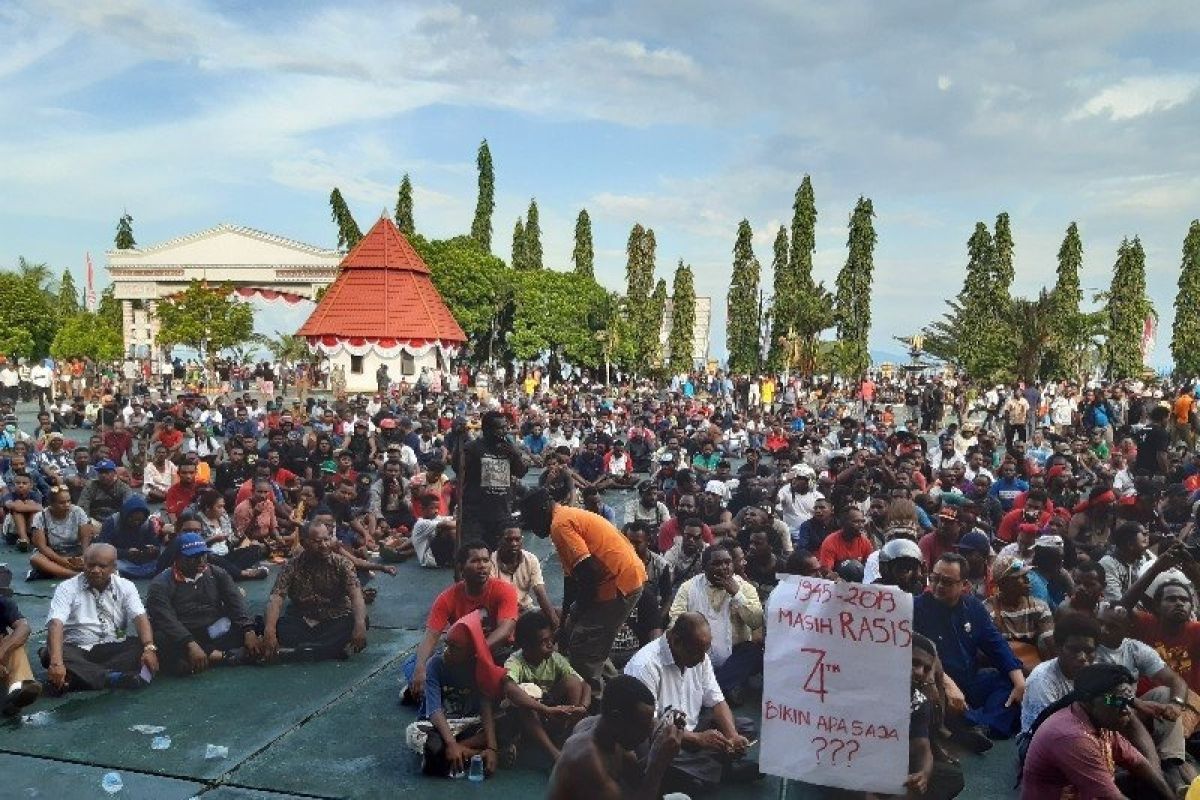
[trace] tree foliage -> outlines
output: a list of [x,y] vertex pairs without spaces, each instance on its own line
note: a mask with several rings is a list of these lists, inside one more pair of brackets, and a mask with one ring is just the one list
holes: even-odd
[[515,224],[512,239],[511,257],[510,266],[516,270],[523,270],[525,266],[525,229],[523,219],[518,217]]
[[120,218],[118,224],[114,242],[116,249],[132,249],[136,247],[136,243],[132,227],[133,219],[131,215],[126,211]]
[[648,329],[653,331],[654,335],[649,356],[648,364],[655,369],[661,369],[666,355],[663,349],[663,342],[661,337],[667,297],[667,287],[665,279],[659,278],[656,283],[648,305]]
[[64,269],[60,281],[56,299],[56,312],[64,319],[78,313],[82,308],[79,291],[76,286],[74,279],[70,271]]
[[338,238],[337,247],[340,251],[347,252],[355,246],[361,239],[363,235],[341,194],[339,189],[335,187],[332,191],[330,196],[331,218],[338,228]]
[[490,252],[492,241],[492,216],[494,209],[495,178],[493,164],[487,140],[483,139],[477,153],[478,186],[477,202],[470,235],[484,252]]
[[504,354],[505,337],[511,327],[514,273],[497,257],[482,248],[472,236],[461,236],[445,240],[426,240],[418,233],[412,240],[412,244],[430,269],[433,282],[453,315],[468,337],[472,357],[478,364],[486,361],[489,355],[500,356]]
[[413,188],[409,175],[405,172],[399,187],[395,211],[395,221],[398,228],[407,237],[411,237],[415,232],[414,208],[413,203]]
[[860,196],[849,222],[848,249],[847,261],[839,273],[836,283],[835,314],[839,344],[842,351],[841,362],[844,376],[857,376],[865,372],[870,366],[868,343],[871,321],[870,301],[873,278],[873,254],[877,238],[872,221],[874,214],[872,200]]
[[727,338],[728,364],[731,372],[757,372],[760,366],[759,317],[759,284],[761,267],[753,251],[751,225],[744,218],[739,224],[733,252],[733,268],[730,287],[727,299]]
[[661,323],[661,309],[656,316],[652,296],[655,270],[656,242],[653,229],[645,228],[640,223],[633,226],[627,244],[627,261],[626,272],[627,288],[625,308],[630,330],[629,338],[631,361],[621,365],[635,373],[644,371],[652,362],[659,349],[659,338]]
[[686,265],[680,260],[674,275],[672,290],[672,310],[671,325],[667,351],[671,370],[689,369],[693,366],[694,350],[693,336],[695,327],[696,301],[693,270],[690,265]]
[[1004,307],[1009,296],[1015,275],[1014,260],[1014,243],[1011,230],[1010,218],[1007,212],[1001,212],[997,217],[994,225],[993,244],[992,291],[997,301]]
[[122,358],[124,345],[122,329],[118,326],[114,326],[100,314],[83,311],[78,311],[66,317],[58,330],[50,347],[50,354],[56,359],[89,358],[96,362],[113,361]]
[[596,335],[605,329],[610,308],[608,294],[592,277],[572,272],[559,272],[551,270],[530,270],[512,275],[515,288],[512,331],[508,338],[513,356],[522,360],[532,360],[544,355],[553,355],[572,363],[593,366],[599,365],[602,358],[602,338]]
[[536,199],[531,199],[524,226],[522,254],[522,261],[519,265],[514,263],[514,268],[528,270],[540,270],[544,268],[539,215]]
[[167,348],[178,344],[190,347],[206,356],[248,342],[253,334],[253,308],[248,304],[232,300],[233,286],[229,283],[214,286],[194,279],[183,292],[159,302],[157,309],[160,327],[156,343]]
[[55,334],[59,318],[54,309],[51,297],[44,287],[44,282],[49,273],[45,265],[32,264],[21,258],[18,263],[18,272],[0,272],[0,352],[23,357],[43,357],[48,353]]
[[594,276],[594,246],[590,218],[586,209],[582,209],[577,216],[574,238],[574,247],[572,256],[575,272],[589,276]]
[[773,246],[772,270],[773,276],[773,290],[771,308],[771,340],[769,349],[768,364],[770,369],[777,370],[785,366],[788,359],[788,344],[787,340],[790,324],[794,319],[797,296],[793,273],[789,264],[789,249],[788,230],[784,225],[779,227]]
[[1084,361],[1098,334],[1103,333],[1096,326],[1103,321],[1097,315],[1083,312],[1081,308],[1083,297],[1080,281],[1083,256],[1082,242],[1075,222],[1070,222],[1057,255],[1056,282],[1050,294],[1053,306],[1052,323],[1054,334],[1051,347],[1043,363],[1042,373],[1046,376],[1080,376],[1084,370]]
[[1136,236],[1132,241],[1124,239],[1119,248],[1106,305],[1109,326],[1106,347],[1107,372],[1110,379],[1119,379],[1140,377],[1144,369],[1141,347],[1143,328],[1146,319],[1155,312],[1146,294],[1145,257],[1140,240]]
[[1182,263],[1178,280],[1178,291],[1174,302],[1175,312],[1170,346],[1176,373],[1188,379],[1200,376],[1200,220],[1193,220],[1183,245]]

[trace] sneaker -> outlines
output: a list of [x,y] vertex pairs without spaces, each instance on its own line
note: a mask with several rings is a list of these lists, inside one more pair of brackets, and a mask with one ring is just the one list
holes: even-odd
[[36,701],[42,695],[42,685],[34,680],[25,680],[19,686],[8,693],[2,712],[4,716],[16,716],[20,710]]

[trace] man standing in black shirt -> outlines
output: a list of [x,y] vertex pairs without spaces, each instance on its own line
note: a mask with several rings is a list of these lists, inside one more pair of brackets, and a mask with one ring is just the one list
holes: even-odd
[[1166,426],[1170,412],[1165,406],[1155,406],[1149,413],[1150,424],[1140,432],[1134,473],[1139,476],[1169,476],[1171,469],[1170,459],[1168,454],[1171,438]]
[[513,481],[526,475],[527,467],[518,450],[508,439],[509,422],[501,411],[493,410],[485,413],[482,418],[482,436],[464,445],[464,474],[462,480],[463,528],[461,535],[464,541],[480,539],[494,549],[504,529],[509,523],[513,498]]

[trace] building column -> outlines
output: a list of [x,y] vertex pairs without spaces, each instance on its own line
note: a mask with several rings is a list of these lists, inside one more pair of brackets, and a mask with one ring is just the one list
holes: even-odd
[[134,318],[132,301],[128,299],[121,300],[123,338],[125,355],[129,354],[132,348],[136,347],[136,334],[134,328]]
[[157,339],[160,329],[160,324],[157,314],[157,300],[146,300],[144,303],[149,334],[148,351],[153,367],[157,368],[158,364],[162,359],[162,354],[160,349],[157,344]]

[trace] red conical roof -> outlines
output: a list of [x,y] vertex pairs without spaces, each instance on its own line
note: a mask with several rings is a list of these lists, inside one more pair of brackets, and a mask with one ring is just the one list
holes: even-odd
[[436,341],[451,344],[463,343],[467,338],[431,281],[429,269],[392,220],[383,216],[341,262],[337,278],[297,334],[308,338],[312,345],[323,339],[327,344],[333,339],[364,339],[373,341],[426,343]]

